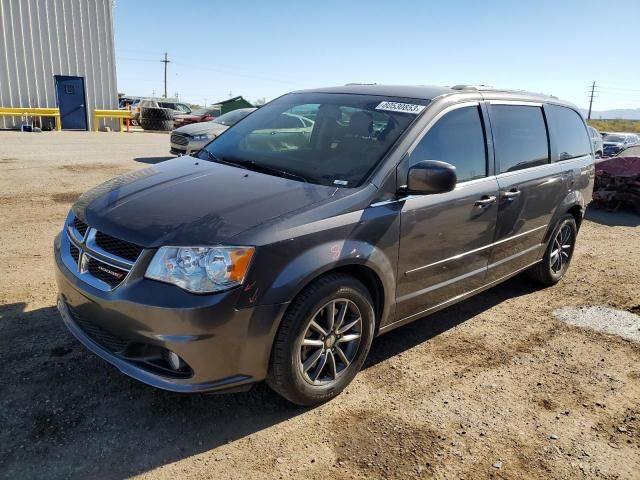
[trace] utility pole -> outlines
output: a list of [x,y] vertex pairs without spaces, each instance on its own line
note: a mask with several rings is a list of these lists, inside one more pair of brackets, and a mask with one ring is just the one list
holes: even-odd
[[590,101],[589,105],[588,116],[587,120],[590,120],[592,111],[592,107],[594,95],[595,87],[596,82],[594,81],[592,84],[591,92],[590,97]]
[[160,61],[165,64],[164,65],[164,98],[167,98],[167,64],[171,62],[168,59],[168,54],[166,51],[164,54],[164,59]]

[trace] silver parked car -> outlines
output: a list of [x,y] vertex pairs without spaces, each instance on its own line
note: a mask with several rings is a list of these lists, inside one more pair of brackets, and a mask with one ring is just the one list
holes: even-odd
[[596,158],[601,158],[603,155],[603,138],[601,134],[594,128],[589,126],[588,129],[591,140],[595,154]]
[[231,111],[218,117],[213,121],[190,124],[176,129],[171,133],[170,142],[170,153],[177,155],[187,155],[203,148],[206,144],[252,112],[257,108],[245,108]]

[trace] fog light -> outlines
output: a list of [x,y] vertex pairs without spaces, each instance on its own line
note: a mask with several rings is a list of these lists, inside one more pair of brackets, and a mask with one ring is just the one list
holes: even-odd
[[177,370],[179,370],[181,366],[181,360],[179,356],[175,353],[173,352],[169,352],[168,356],[168,360],[170,365],[172,369]]

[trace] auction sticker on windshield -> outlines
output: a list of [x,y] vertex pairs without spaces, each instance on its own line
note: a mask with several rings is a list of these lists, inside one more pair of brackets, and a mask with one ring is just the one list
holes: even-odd
[[374,109],[378,110],[382,110],[398,112],[415,114],[416,115],[420,113],[424,110],[425,106],[421,105],[396,102],[387,101],[383,101]]

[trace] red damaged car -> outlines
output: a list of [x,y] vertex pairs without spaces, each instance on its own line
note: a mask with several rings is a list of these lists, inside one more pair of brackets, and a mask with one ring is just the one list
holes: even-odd
[[206,122],[210,121],[214,119],[220,115],[220,110],[211,108],[202,108],[194,110],[190,114],[177,115],[175,116],[174,125],[174,129],[186,125],[194,123]]
[[595,181],[593,195],[593,200],[596,206],[610,210],[616,210],[625,205],[634,207],[636,211],[640,214],[640,145],[633,145],[622,150],[614,157],[596,162],[595,167]]

